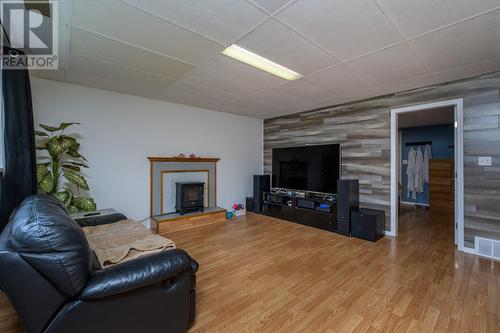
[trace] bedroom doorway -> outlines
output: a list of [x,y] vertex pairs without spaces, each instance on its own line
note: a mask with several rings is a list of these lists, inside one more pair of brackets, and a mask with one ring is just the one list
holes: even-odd
[[[399,216],[404,214],[404,222],[408,223],[408,217],[429,223],[433,220],[448,224],[449,228],[441,229],[448,233],[453,232],[454,243],[460,251],[464,251],[463,208],[463,102],[461,98],[447,101],[398,108],[391,110],[391,231],[389,235],[398,236]],[[409,215],[409,209],[415,211]]]

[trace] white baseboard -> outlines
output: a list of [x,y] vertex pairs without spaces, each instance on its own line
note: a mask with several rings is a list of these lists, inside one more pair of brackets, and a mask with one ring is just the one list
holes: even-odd
[[463,252],[471,254],[476,254],[475,251],[475,249],[473,248],[465,247],[465,246],[460,250]]
[[393,236],[394,238],[395,235],[393,231],[385,230],[385,235],[388,236]]

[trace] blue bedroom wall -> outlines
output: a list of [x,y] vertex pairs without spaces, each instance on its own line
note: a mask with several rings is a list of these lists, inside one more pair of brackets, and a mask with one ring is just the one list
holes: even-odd
[[402,180],[403,190],[402,201],[407,202],[411,202],[423,204],[429,204],[429,185],[425,183],[423,193],[417,195],[416,201],[412,199],[411,194],[408,197],[407,188],[407,184],[408,182],[406,174],[407,164],[403,161],[407,161],[410,147],[406,147],[406,143],[426,141],[432,141],[432,159],[454,159],[454,149],[447,147],[454,144],[454,129],[452,124],[448,125],[443,125],[406,128],[401,130],[402,136]]

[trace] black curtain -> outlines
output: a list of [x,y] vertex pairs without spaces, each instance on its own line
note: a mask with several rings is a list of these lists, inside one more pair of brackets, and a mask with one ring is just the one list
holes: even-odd
[[[28,69],[14,69],[2,68],[2,86],[4,109],[4,140],[5,162],[1,182],[0,211],[0,232],[5,227],[12,211],[27,197],[37,192],[36,173],[36,163],[34,129],[34,125],[30,83]],[[3,57],[14,57],[23,55],[23,52],[3,46]]]

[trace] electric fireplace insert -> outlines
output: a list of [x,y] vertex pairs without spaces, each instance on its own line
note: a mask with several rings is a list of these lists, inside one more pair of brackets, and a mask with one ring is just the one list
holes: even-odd
[[184,215],[187,212],[192,212],[199,211],[203,212],[204,208],[204,182],[176,182],[176,210],[180,215]]

